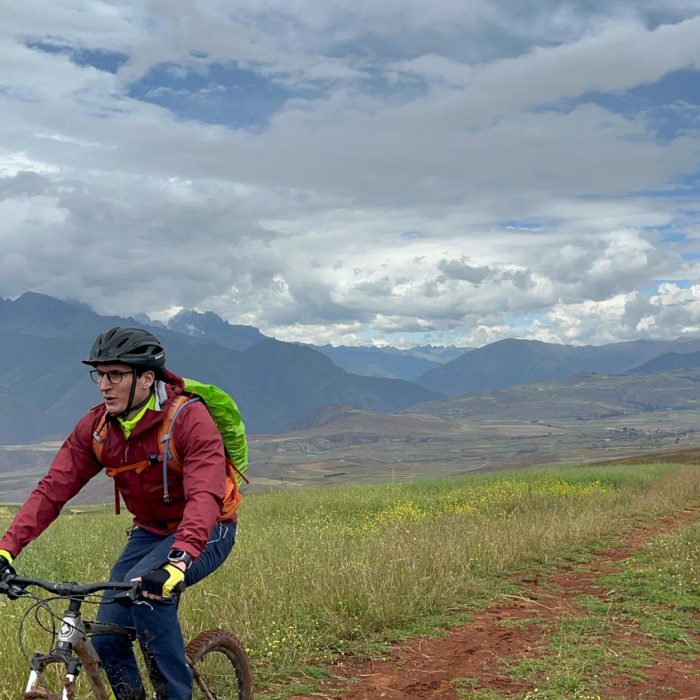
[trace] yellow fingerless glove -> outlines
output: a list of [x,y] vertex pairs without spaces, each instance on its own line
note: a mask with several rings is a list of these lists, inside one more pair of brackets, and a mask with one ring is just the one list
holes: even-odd
[[141,586],[143,591],[161,597],[170,597],[176,592],[181,591],[184,587],[184,572],[179,568],[173,564],[167,563],[161,567],[150,572],[142,577]]
[[7,551],[3,549],[0,549],[0,557],[1,557],[5,558],[10,565],[13,563],[13,556]]
[[8,575],[14,575],[16,570],[12,567],[13,559],[11,554],[5,550],[0,549],[0,578],[4,578]]
[[185,573],[178,567],[172,564],[167,564],[162,568],[170,574],[163,586],[163,595],[166,597],[170,597],[175,591],[178,585],[184,582]]

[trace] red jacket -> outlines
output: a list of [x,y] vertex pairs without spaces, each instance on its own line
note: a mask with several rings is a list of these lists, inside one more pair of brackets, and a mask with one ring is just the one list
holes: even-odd
[[[173,441],[182,461],[182,471],[168,469],[169,492],[173,502],[167,505],[163,502],[162,462],[150,466],[138,474],[132,470],[115,475],[115,480],[125,504],[134,517],[134,524],[154,533],[166,535],[175,532],[174,548],[183,549],[195,560],[205,547],[211,530],[219,518],[224,497],[226,474],[224,446],[217,427],[203,402],[192,402],[181,411],[173,426]],[[0,547],[16,557],[26,545],[38,537],[56,518],[65,504],[93,477],[104,468],[95,457],[93,446],[93,433],[105,411],[104,404],[94,407],[80,420],[55,457],[47,475],[43,478],[16,515],[10,527],[0,541]],[[102,458],[105,467],[113,468],[141,461],[159,452],[157,442],[158,430],[170,402],[183,391],[183,379],[166,371],[166,388],[168,399],[160,411],[148,409],[127,440],[116,420],[108,416],[109,427]]]

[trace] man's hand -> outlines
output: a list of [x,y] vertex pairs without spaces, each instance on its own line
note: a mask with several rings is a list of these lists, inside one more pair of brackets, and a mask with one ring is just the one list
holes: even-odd
[[0,580],[4,580],[7,575],[14,575],[16,572],[12,566],[13,558],[11,554],[5,550],[0,549]]
[[184,569],[177,564],[167,563],[162,566],[148,573],[141,578],[141,587],[144,598],[159,600],[171,596],[175,593],[184,590]]

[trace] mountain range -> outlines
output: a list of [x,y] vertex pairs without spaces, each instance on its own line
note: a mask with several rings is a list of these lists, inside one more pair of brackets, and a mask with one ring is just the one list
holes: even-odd
[[[160,324],[152,328],[167,349],[169,367],[179,374],[221,386],[235,397],[251,433],[278,432],[320,406],[331,404],[357,405],[378,410],[393,410],[441,396],[437,392],[404,380],[366,377],[349,373],[333,364],[326,356],[310,348],[265,337],[256,328],[231,326],[226,329],[226,345],[222,344],[222,336],[214,334],[219,342],[210,341],[207,333],[182,333]],[[80,361],[86,357],[94,340],[101,331],[116,325],[145,325],[145,320],[98,315],[87,307],[29,291],[14,301],[0,299],[0,444],[14,444],[64,436],[87,408],[99,401],[99,395]],[[217,321],[204,314],[207,322]]]
[[265,336],[255,327],[230,324],[211,312],[182,311],[165,324],[152,322],[147,317],[129,318],[99,315],[86,306],[29,291],[15,300],[0,300],[0,444],[16,444],[65,435],[85,409],[100,399],[79,360],[84,358],[97,334],[113,325],[151,325],[168,350],[168,365],[177,373],[221,386],[235,396],[251,434],[277,433],[313,423],[313,414],[330,406],[342,406],[381,412],[419,411],[424,402],[442,401],[446,396],[472,395],[540,381],[555,381],[581,373],[659,372],[659,366],[673,369],[700,366],[700,338],[669,341],[635,341],[599,346],[578,347],[509,338],[480,348],[340,348],[289,343]]
[[[681,339],[669,341],[638,340],[599,346],[572,346],[547,343],[531,340],[505,339],[465,353],[450,361],[421,375],[417,380],[421,385],[449,396],[479,393],[512,386],[562,379],[581,372],[594,372],[608,374],[646,372],[665,365],[668,370],[697,366],[697,359],[685,356],[700,351],[700,339]],[[659,357],[674,353],[683,360],[672,366],[671,361]]]
[[[413,381],[431,369],[436,368],[462,354],[471,348],[464,347],[424,346],[402,349],[391,347],[314,345],[309,343],[309,347],[329,357],[335,365],[351,373],[367,376],[400,379]],[[164,327],[194,337],[204,339],[235,350],[244,351],[266,338],[256,327],[231,324],[212,312],[199,312],[191,310],[182,310],[172,317]]]

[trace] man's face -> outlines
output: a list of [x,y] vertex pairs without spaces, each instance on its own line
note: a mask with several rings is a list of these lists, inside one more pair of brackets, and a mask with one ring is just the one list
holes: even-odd
[[96,368],[101,374],[98,384],[107,412],[112,415],[120,415],[126,410],[133,381],[136,381],[132,405],[137,405],[149,395],[151,386],[154,380],[154,372],[147,370],[135,378],[131,367],[122,363],[97,364]]

